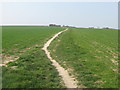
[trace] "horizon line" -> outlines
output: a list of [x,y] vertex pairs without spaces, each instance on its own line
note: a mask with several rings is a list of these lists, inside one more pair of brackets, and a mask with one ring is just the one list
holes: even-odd
[[[0,26],[49,26],[49,24],[0,24]],[[103,28],[107,28],[107,27],[111,29],[118,29],[120,28],[115,28],[107,26],[100,27],[98,26],[90,26],[86,27],[82,26],[68,25],[64,25],[66,26],[76,27],[81,28],[92,28],[90,27],[102,29]],[[64,26],[60,24],[55,24],[58,25]],[[52,24],[51,22],[50,24]]]

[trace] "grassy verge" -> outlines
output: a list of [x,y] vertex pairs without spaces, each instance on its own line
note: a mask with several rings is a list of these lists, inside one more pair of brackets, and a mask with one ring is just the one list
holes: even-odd
[[69,31],[65,32],[61,35],[52,43],[49,49],[52,52],[52,56],[64,67],[68,69],[72,68],[74,74],[76,75],[78,81],[84,85],[89,88],[117,88],[118,86],[118,64],[117,66],[115,62],[117,62],[118,58],[117,56],[118,54],[117,50],[118,48],[118,36],[118,32],[117,30],[113,30],[93,29],[81,29],[69,28]]

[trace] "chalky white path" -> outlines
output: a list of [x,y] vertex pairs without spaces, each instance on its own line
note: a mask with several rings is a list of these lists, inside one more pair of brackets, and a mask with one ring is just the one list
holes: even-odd
[[66,30],[61,31],[56,34],[44,44],[44,47],[42,48],[45,52],[45,53],[50,61],[51,61],[53,66],[55,66],[55,67],[59,73],[59,74],[62,78],[66,87],[69,88],[77,88],[77,80],[76,82],[75,78],[73,78],[73,77],[69,75],[68,71],[66,70],[60,65],[58,64],[60,63],[56,62],[56,60],[54,60],[51,56],[49,50],[48,52],[48,48],[51,42],[56,38],[62,33],[68,30],[69,29],[64,29]]

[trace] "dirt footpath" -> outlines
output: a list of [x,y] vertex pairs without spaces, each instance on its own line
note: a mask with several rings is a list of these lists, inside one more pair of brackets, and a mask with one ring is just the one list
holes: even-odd
[[49,50],[48,52],[48,48],[51,42],[56,38],[62,33],[68,30],[69,29],[64,29],[66,30],[61,31],[56,34],[44,44],[44,47],[42,48],[45,52],[45,53],[50,61],[51,61],[53,66],[55,66],[55,67],[59,73],[59,74],[62,78],[62,80],[63,80],[66,87],[69,88],[77,88],[77,81],[76,81],[74,77],[73,79],[73,77],[69,75],[68,71],[66,70],[60,65],[59,64],[59,63],[55,61],[57,60],[54,60],[51,56]]

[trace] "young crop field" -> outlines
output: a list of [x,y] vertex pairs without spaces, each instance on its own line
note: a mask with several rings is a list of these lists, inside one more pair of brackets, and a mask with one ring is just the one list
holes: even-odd
[[16,61],[7,63],[7,66],[2,66],[2,84],[3,88],[47,88],[56,88],[65,87],[62,82],[61,79],[61,77],[59,76],[57,71],[50,61],[47,57],[42,49],[44,43],[56,33],[62,30],[63,30],[63,28],[55,27],[29,26],[4,26],[2,29],[2,44],[3,48],[2,50],[3,58],[3,62],[6,62],[11,60],[15,60]]
[[69,28],[69,30],[60,35],[57,39],[52,42],[49,48],[49,50],[51,53],[53,58],[58,62],[65,68],[71,73],[69,74],[74,74],[79,83],[79,84],[83,84],[85,87],[92,88],[117,88],[118,86],[118,30],[106,29],[93,29],[73,28]]
[[[117,88],[118,86],[118,30],[106,29],[95,29],[75,28],[68,28],[68,29],[56,38],[54,39],[53,40],[48,48],[50,52],[51,57],[56,61],[64,68],[69,72],[69,74],[74,76],[74,77],[78,82],[78,87],[82,85],[83,86],[87,88]],[[64,81],[56,68],[46,55],[42,48],[47,41],[57,33],[61,31],[66,29],[67,28],[59,27],[58,27],[36,26],[3,26],[2,29],[2,55],[3,63],[4,63],[8,62],[6,65],[2,66],[2,84],[3,88],[64,88],[66,87]]]
[[42,27],[36,26],[5,26],[7,27],[2,27],[2,47],[3,51],[1,52],[12,55],[19,53],[20,53],[21,50],[23,50],[27,49],[31,47],[40,44],[38,45],[43,45],[46,41],[56,33],[60,31],[61,29],[62,31],[62,28],[52,27],[46,27],[42,26],[44,27],[40,26]]

